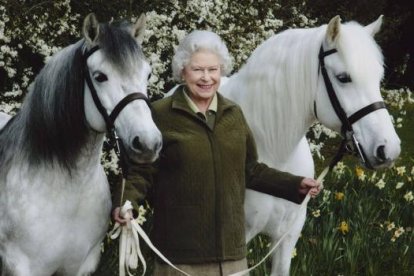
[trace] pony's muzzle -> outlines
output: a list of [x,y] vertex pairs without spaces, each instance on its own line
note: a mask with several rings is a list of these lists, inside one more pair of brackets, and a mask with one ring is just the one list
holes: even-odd
[[135,136],[132,141],[131,145],[131,149],[141,162],[151,162],[155,160],[158,156],[159,151],[161,150],[162,144],[162,140],[160,139],[154,139],[156,140],[149,143],[144,142],[139,136]]

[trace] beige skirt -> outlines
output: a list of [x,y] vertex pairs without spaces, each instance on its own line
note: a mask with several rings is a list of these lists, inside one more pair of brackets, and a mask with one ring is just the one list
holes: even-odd
[[[226,276],[230,274],[235,273],[247,269],[247,262],[246,258],[240,260],[219,262],[200,264],[185,264],[175,265],[179,268],[192,276]],[[154,276],[183,276],[183,274],[170,266],[156,261],[154,268]]]

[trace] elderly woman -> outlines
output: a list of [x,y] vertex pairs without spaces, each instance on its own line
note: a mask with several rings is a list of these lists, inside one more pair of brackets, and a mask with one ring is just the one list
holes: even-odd
[[[172,262],[191,275],[227,275],[247,268],[243,202],[246,188],[251,189],[300,203],[308,191],[313,195],[319,194],[319,185],[315,180],[293,175],[270,168],[264,164],[258,162],[255,142],[240,107],[218,93],[221,77],[231,72],[231,60],[227,48],[218,35],[209,31],[193,31],[182,40],[175,53],[172,66],[174,78],[183,83],[172,96],[155,102],[153,106],[154,119],[163,135],[163,148],[158,161],[152,166],[145,166],[136,164],[131,167],[126,187],[125,197],[137,203],[151,191],[151,201],[154,209],[153,226],[153,238],[158,249]],[[154,275],[181,275],[166,265],[157,260]],[[123,223],[118,208],[114,209],[113,216],[116,221]]]

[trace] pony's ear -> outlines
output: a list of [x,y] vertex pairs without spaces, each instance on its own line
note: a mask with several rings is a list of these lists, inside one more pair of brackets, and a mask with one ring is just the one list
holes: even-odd
[[138,42],[140,45],[143,41],[144,33],[145,33],[146,23],[146,18],[145,14],[142,14],[135,23],[132,28],[132,35]]
[[99,23],[93,13],[89,13],[84,20],[83,25],[83,35],[86,41],[89,45],[91,45],[95,43],[97,38],[98,38],[99,32]]
[[370,24],[365,27],[366,31],[372,35],[373,37],[380,29],[382,24],[383,16],[384,15],[380,15],[378,19],[372,23]]
[[326,35],[328,43],[330,44],[334,44],[339,36],[341,25],[341,19],[339,15],[333,17],[328,24],[327,29]]

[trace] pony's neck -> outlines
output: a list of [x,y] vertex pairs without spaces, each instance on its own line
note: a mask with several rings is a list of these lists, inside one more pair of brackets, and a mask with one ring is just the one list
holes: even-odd
[[77,166],[80,167],[96,167],[100,162],[103,144],[105,138],[105,134],[103,133],[98,133],[92,130],[89,130],[90,134],[88,136],[87,142],[81,150],[78,159]]
[[238,73],[231,77],[222,89],[224,95],[235,101],[240,105],[253,132],[258,146],[258,152],[261,160],[272,164],[281,163],[287,158],[299,141],[303,137],[314,120],[313,105],[317,89],[318,69],[318,52],[322,39],[318,29],[309,29],[305,30],[289,30],[269,39],[259,46]]

